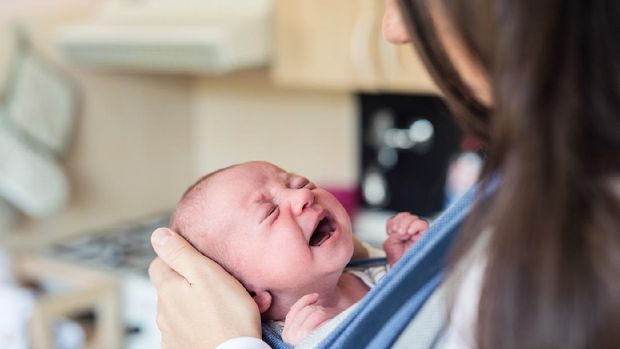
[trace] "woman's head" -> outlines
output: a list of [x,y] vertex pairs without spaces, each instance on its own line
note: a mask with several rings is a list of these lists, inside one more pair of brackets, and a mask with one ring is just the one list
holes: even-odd
[[385,7],[382,24],[382,30],[384,38],[391,43],[396,44],[396,45],[409,43],[412,40],[408,29],[402,18],[397,0],[385,0]]
[[[591,108],[584,119],[571,123],[592,138],[589,147],[595,147],[598,153],[607,153],[601,150],[617,149],[620,136],[617,113],[620,96],[620,61],[618,25],[615,19],[619,13],[617,0],[597,1],[591,4],[576,2],[469,0],[401,0],[399,9],[397,0],[386,0],[383,30],[386,38],[395,43],[408,42],[412,38],[425,62],[465,130],[487,141],[493,140],[492,155],[503,158],[507,149],[513,149],[515,132],[530,133],[526,116],[540,111],[518,109],[535,108],[548,115],[556,108],[563,115]],[[604,157],[601,163],[619,165],[620,160],[613,156]],[[560,122],[551,117],[534,121],[567,125],[565,118]],[[498,166],[496,157],[491,155],[490,164]]]
[[[462,127],[471,134],[484,141],[488,140],[488,109],[494,104],[490,82],[489,74],[474,53],[467,48],[461,34],[450,19],[444,4],[438,1],[430,1],[424,4],[425,10],[410,13],[405,9],[406,16],[402,16],[397,0],[386,0],[386,5],[382,28],[384,36],[387,40],[395,44],[402,44],[409,43],[413,39],[436,82],[442,90]],[[412,33],[406,22],[415,24],[416,32]]]
[[620,230],[620,194],[612,188],[620,181],[620,7],[618,0],[579,1],[500,0],[400,0],[402,16],[421,55],[463,128],[487,142],[487,172],[502,171],[503,185],[484,213],[479,211],[475,222],[470,222],[470,238],[478,233],[481,225],[491,225],[494,231],[489,247],[487,272],[483,285],[483,297],[487,300],[480,307],[477,338],[482,348],[560,347],[565,348],[620,347],[620,335],[612,328],[620,328]]

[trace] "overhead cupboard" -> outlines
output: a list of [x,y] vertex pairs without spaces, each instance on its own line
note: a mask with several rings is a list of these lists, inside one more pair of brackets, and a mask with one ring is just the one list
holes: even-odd
[[273,65],[273,77],[277,84],[288,86],[338,90],[368,90],[395,91],[414,93],[436,93],[437,89],[411,44],[396,46],[385,41],[381,32],[381,26],[384,7],[384,2],[376,0],[275,0],[276,44]]

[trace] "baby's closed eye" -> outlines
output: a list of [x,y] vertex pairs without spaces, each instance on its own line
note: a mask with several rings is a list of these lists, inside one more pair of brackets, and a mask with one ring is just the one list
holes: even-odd
[[300,189],[305,187],[311,182],[306,178],[297,176],[292,178],[289,184],[289,187],[292,189]]
[[268,213],[267,217],[268,217],[274,214],[277,214],[279,210],[278,206],[274,205],[272,205],[269,210]]
[[279,213],[279,208],[277,205],[270,203],[265,203],[261,205],[265,207],[263,208],[262,209],[263,213],[262,215],[262,219],[260,220],[260,224],[264,223],[266,221],[272,222],[278,217]]

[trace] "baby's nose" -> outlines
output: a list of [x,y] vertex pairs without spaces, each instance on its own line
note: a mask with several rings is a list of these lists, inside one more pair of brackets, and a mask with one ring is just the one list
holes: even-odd
[[291,208],[292,212],[296,215],[300,215],[304,209],[311,206],[314,202],[314,195],[312,191],[308,189],[303,188],[301,189],[292,189],[291,194],[290,192],[291,197],[290,201],[291,203]]

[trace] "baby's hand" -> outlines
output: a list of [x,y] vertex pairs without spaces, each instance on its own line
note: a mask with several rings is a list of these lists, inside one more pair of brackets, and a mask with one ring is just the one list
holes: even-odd
[[282,334],[282,338],[285,342],[294,346],[298,345],[307,335],[318,327],[324,322],[332,317],[325,308],[319,305],[315,305],[319,296],[316,292],[302,297],[292,306],[285,319],[284,328]]
[[419,217],[406,212],[401,212],[389,219],[386,225],[386,230],[388,237],[383,245],[386,255],[388,263],[391,266],[399,260],[404,254],[428,229],[428,223]]

